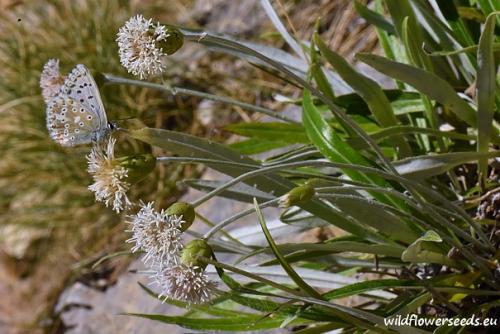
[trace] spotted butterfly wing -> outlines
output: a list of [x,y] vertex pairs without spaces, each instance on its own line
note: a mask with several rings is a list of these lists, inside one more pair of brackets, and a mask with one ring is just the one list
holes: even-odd
[[66,79],[57,96],[52,99],[48,105],[47,110],[47,126],[52,139],[64,146],[72,146],[89,143],[93,141],[99,141],[108,134],[109,128],[105,111],[97,86],[89,71],[85,66],[80,64],[73,69]]

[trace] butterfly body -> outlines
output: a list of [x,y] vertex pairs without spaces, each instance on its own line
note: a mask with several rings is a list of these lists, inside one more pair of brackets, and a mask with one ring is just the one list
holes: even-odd
[[78,64],[71,72],[66,79],[59,92],[49,103],[47,107],[47,125],[51,138],[63,146],[72,146],[99,141],[109,134],[111,128],[108,123],[107,118],[101,98],[97,86],[88,69],[84,65]]

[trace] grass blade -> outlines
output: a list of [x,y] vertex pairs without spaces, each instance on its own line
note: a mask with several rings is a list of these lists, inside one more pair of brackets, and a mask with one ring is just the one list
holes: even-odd
[[386,58],[371,54],[361,53],[356,55],[357,59],[369,65],[382,73],[395,78],[412,86],[416,89],[430,98],[435,100],[449,108],[461,119],[471,126],[476,127],[477,118],[474,109],[467,104],[467,102],[460,98],[456,93],[453,87],[444,80],[432,73],[419,68],[390,60]]
[[286,260],[279,250],[272,237],[267,227],[263,216],[259,206],[256,199],[254,199],[254,204],[258,219],[263,231],[270,246],[273,252],[280,263],[289,276],[297,285],[301,289],[310,296],[318,299],[322,299],[321,295],[313,288],[310,286],[300,277]]
[[[477,137],[478,141],[477,146],[478,153],[484,153],[488,152],[492,130],[493,117],[495,108],[495,95],[496,83],[495,76],[497,72],[493,50],[493,44],[495,37],[494,31],[496,14],[500,14],[499,12],[494,12],[488,16],[482,33],[479,42],[477,57],[478,61],[478,66],[476,82],[477,94],[478,112]],[[488,162],[488,158],[481,158],[478,163],[479,169],[479,173],[481,180],[481,185],[484,186],[487,176]]]
[[500,152],[455,152],[451,153],[446,153],[435,155],[418,156],[398,161],[394,163],[397,171],[401,174],[408,178],[417,179],[423,179],[444,173],[457,166],[468,162],[482,159],[486,159],[499,156]]
[[[336,134],[331,127],[322,117],[313,103],[309,92],[305,89],[303,100],[303,120],[306,131],[311,140],[326,157],[333,162],[338,162],[358,165],[369,166],[368,161],[358,152],[351,147]],[[342,171],[353,180],[366,182],[372,184],[384,186],[389,186],[387,182],[381,178],[364,174],[353,170],[346,169]],[[390,203],[399,207],[405,207],[401,202],[382,194],[373,194],[374,197],[385,203]]]
[[[386,127],[398,125],[398,120],[394,114],[391,104],[381,88],[375,81],[359,73],[342,57],[328,48],[319,35],[315,33],[314,40],[322,54],[335,69],[342,79],[354,89],[364,100],[372,113],[381,126]],[[402,137],[397,136],[393,139],[402,157],[411,156],[411,148]]]

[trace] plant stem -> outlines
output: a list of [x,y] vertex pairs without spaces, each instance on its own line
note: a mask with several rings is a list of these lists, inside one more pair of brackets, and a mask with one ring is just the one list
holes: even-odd
[[259,167],[259,165],[239,163],[230,161],[219,160],[211,159],[198,158],[188,157],[172,157],[162,156],[156,158],[158,162],[166,163],[170,162],[193,163],[212,164],[227,165],[244,168],[245,169],[251,168],[254,169]]
[[229,98],[203,92],[180,87],[169,87],[165,85],[148,82],[144,81],[129,79],[112,75],[112,74],[103,73],[103,76],[107,84],[117,84],[139,86],[167,92],[173,95],[178,94],[199,97],[231,105],[235,105],[247,110],[261,113],[269,116],[289,123],[301,124],[275,111]]

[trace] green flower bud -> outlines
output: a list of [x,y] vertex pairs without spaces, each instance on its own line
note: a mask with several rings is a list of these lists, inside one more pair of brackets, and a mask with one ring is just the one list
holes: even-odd
[[134,184],[140,181],[145,178],[148,174],[154,170],[156,163],[156,159],[153,155],[149,154],[138,154],[134,155],[120,157],[115,159],[116,166],[119,166],[127,169],[127,182],[130,184]]
[[192,267],[198,267],[202,270],[206,269],[207,263],[200,258],[211,258],[212,254],[212,249],[205,240],[201,239],[194,239],[185,246],[181,253],[181,263],[187,266]]
[[168,27],[165,32],[166,32],[165,38],[158,42],[158,46],[161,47],[162,51],[168,55],[172,55],[182,47],[184,42],[184,37],[182,33],[177,29],[173,27]]
[[279,202],[279,206],[283,208],[287,208],[291,206],[299,205],[303,204],[307,202],[314,196],[315,192],[314,188],[308,184],[304,184],[304,185],[296,187],[280,198]]
[[169,215],[182,216],[183,222],[180,229],[184,232],[191,226],[195,218],[195,212],[194,208],[191,204],[183,202],[176,202],[169,207],[165,212]]

